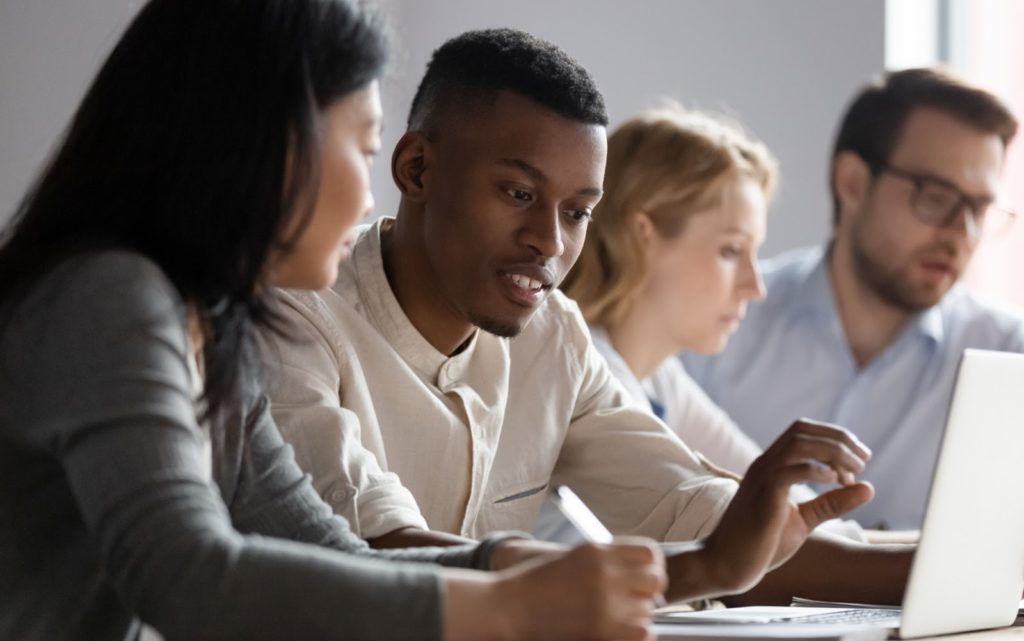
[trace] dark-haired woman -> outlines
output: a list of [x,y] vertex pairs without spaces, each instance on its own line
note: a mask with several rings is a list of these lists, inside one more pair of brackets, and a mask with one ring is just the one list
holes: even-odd
[[[276,431],[257,382],[250,338],[256,325],[271,323],[271,285],[315,289],[332,283],[348,230],[371,206],[367,170],[378,143],[380,112],[377,85],[387,52],[378,23],[343,0],[154,0],[142,9],[101,70],[74,117],[65,140],[16,213],[0,244],[0,639],[134,639],[146,623],[170,639],[322,639],[646,638],[651,602],[665,584],[658,551],[643,543],[582,547],[552,561],[540,561],[490,574],[434,565],[490,569],[509,556],[501,535],[470,547],[373,552],[317,497]],[[382,559],[432,563],[386,563]]]

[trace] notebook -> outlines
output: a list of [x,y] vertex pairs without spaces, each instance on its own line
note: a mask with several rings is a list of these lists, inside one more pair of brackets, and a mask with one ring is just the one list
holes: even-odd
[[[897,628],[902,639],[1007,626],[1016,620],[1024,586],[1024,355],[968,349],[962,358],[930,490],[921,536],[900,609],[854,609],[855,615],[880,617],[862,625]],[[665,615],[658,620],[679,623],[767,623],[790,626],[818,615],[834,618],[843,608],[743,608]]]

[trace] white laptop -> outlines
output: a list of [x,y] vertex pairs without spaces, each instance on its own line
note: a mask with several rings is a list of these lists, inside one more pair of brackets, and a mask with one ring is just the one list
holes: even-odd
[[[968,349],[962,357],[938,459],[934,471],[920,541],[912,566],[901,609],[849,611],[866,625],[898,627],[902,639],[1007,626],[1016,619],[1024,587],[1024,355]],[[773,623],[786,625],[842,621],[841,608],[768,608],[752,607],[677,614],[660,617],[660,621],[679,623]]]

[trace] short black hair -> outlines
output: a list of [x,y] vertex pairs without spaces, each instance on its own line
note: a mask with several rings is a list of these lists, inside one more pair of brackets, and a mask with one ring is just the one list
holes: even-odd
[[442,106],[455,98],[493,100],[499,91],[506,90],[526,96],[568,118],[588,124],[607,126],[608,118],[603,97],[588,71],[559,47],[522,31],[505,28],[470,31],[447,41],[434,52],[413,100],[407,123],[409,129],[423,129],[431,126],[434,117]]
[[834,160],[842,151],[853,151],[872,167],[887,162],[911,112],[917,108],[928,107],[949,115],[982,132],[999,136],[1005,146],[1012,140],[1018,130],[1018,122],[1006,104],[994,95],[980,88],[968,84],[942,68],[917,68],[887,73],[866,86],[857,94],[844,115],[834,144],[829,182],[833,201],[833,224],[839,224],[839,202],[834,183]]

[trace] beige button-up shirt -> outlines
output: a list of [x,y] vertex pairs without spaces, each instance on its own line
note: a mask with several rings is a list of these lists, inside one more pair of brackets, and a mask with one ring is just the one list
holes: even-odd
[[557,291],[552,293],[517,338],[505,339],[478,330],[463,351],[451,357],[437,351],[412,326],[392,293],[383,268],[379,235],[391,219],[384,219],[362,231],[332,290],[283,293],[286,317],[296,325],[301,341],[265,336],[262,346],[275,420],[323,496],[366,539],[416,525],[477,538],[499,529],[532,530],[548,486],[568,483],[615,534],[641,534],[664,540],[688,540],[708,534],[736,489],[735,481],[710,474],[688,448],[657,419],[636,407],[595,349],[576,305]]

